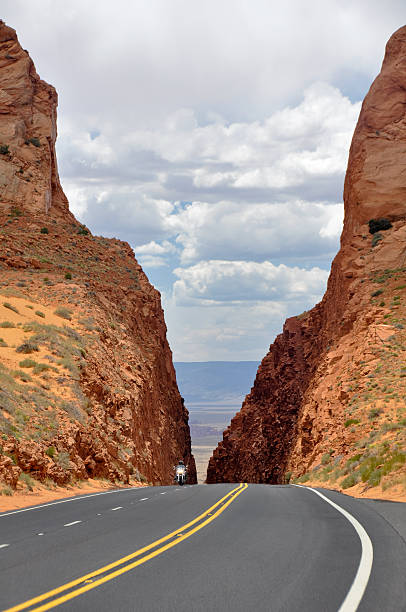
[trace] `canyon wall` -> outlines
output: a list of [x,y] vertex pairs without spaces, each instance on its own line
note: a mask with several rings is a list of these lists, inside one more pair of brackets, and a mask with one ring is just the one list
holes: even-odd
[[39,78],[27,52],[22,49],[13,30],[0,21],[0,482],[13,490],[19,481],[30,485],[32,480],[61,485],[90,477],[126,483],[137,481],[169,485],[173,478],[173,465],[182,457],[188,465],[190,482],[197,482],[188,423],[188,412],[178,391],[159,293],[151,286],[127,243],[95,236],[72,216],[59,181],[55,151],[57,94],[53,88]]
[[382,68],[364,100],[351,145],[344,189],[345,216],[340,250],[333,262],[326,293],[322,301],[311,310],[286,321],[282,334],[278,336],[260,365],[251,393],[247,396],[239,413],[234,417],[209,462],[206,482],[241,481],[275,483],[317,481],[349,487],[395,486],[404,476],[406,437],[405,399],[406,393],[404,360],[406,344],[406,187],[406,26],[396,32],[388,42]]

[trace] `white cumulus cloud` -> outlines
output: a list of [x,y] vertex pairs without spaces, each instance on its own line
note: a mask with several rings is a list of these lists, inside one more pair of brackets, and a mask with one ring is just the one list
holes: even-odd
[[184,304],[203,303],[207,305],[224,303],[266,301],[274,302],[303,301],[303,297],[313,302],[320,298],[326,285],[328,272],[316,267],[308,270],[297,267],[289,267],[283,264],[276,266],[268,261],[261,262],[239,261],[202,261],[195,265],[188,268],[175,268],[174,273],[179,279],[174,284],[174,296],[177,303]]

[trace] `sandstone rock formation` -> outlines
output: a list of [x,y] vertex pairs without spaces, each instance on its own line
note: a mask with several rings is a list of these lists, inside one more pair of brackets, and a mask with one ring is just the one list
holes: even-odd
[[39,78],[27,53],[21,49],[14,31],[0,21],[0,482],[14,489],[18,480],[29,483],[32,478],[48,483],[66,484],[76,479],[103,478],[118,482],[138,481],[167,484],[172,482],[174,464],[182,457],[189,466],[190,482],[197,481],[192,453],[187,411],[178,391],[159,294],[150,284],[126,242],[94,236],[73,217],[59,182],[55,152],[57,95],[54,89]]
[[326,293],[322,301],[310,311],[286,321],[283,332],[275,341],[259,368],[253,388],[210,459],[207,475],[207,482],[238,481],[281,483],[291,478],[336,483],[343,487],[393,486],[404,478],[406,439],[405,397],[406,301],[406,26],[394,34],[388,42],[381,72],[372,85],[364,101],[351,146],[344,190],[345,217],[340,250],[333,263]]
[[26,210],[48,212],[50,208],[59,209],[64,213],[65,217],[69,216],[67,199],[62,190],[59,180],[55,150],[57,93],[54,88],[41,80],[37,74],[33,63],[27,52],[21,48],[14,30],[0,21],[0,147],[0,191],[3,204],[23,205]]

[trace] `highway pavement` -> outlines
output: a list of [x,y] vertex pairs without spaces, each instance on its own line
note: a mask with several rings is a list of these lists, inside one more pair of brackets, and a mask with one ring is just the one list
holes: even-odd
[[123,489],[61,500],[23,510],[0,513],[0,609],[14,612],[52,609],[82,611],[198,611],[353,612],[393,612],[406,611],[406,504],[354,499],[331,491],[294,486],[236,484],[157,487]]

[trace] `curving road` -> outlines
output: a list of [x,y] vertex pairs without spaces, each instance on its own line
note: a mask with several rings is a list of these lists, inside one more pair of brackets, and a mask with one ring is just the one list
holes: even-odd
[[209,611],[220,610],[305,612],[406,611],[406,504],[355,499],[329,491],[290,486],[220,484],[177,487],[155,487],[122,490],[73,498],[27,509],[0,514],[0,609],[16,611],[53,609],[83,611]]

